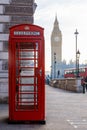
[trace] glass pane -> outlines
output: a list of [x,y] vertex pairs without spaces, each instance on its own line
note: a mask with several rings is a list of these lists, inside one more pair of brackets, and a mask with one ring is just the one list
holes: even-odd
[[37,67],[38,65],[37,59],[36,61],[34,60],[21,60],[20,62],[20,66],[23,67]]
[[22,68],[21,76],[34,76],[34,68],[24,68],[23,70]]
[[22,86],[24,85],[20,86],[20,91],[23,92],[34,92],[34,86]]
[[20,58],[34,58],[34,52],[20,52]]
[[20,83],[23,84],[34,84],[34,78],[20,78]]
[[29,51],[30,50],[34,50],[35,48],[35,44],[30,42],[24,42],[16,44],[16,48],[22,50],[22,51],[25,50]]
[[32,67],[34,67],[34,60],[21,60],[20,63],[21,66]]

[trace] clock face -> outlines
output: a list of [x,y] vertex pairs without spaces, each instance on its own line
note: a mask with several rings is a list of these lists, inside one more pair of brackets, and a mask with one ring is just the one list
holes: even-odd
[[58,36],[54,37],[54,40],[57,42],[60,40]]

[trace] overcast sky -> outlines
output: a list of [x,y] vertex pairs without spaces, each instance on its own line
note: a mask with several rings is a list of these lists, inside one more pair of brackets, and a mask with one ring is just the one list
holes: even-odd
[[54,22],[56,13],[57,13],[58,23],[59,21],[59,27],[62,33],[62,60],[64,60],[64,58],[67,62],[72,59],[74,62],[75,58],[75,37],[74,33],[77,27],[78,33],[79,31],[78,40],[78,48],[81,54],[80,57],[80,63],[85,62],[83,63],[87,62],[87,0],[37,0],[34,2],[36,2],[38,6],[37,7],[34,18],[35,20],[35,24],[42,26],[45,30],[45,46],[46,52],[45,50],[46,60],[46,70],[48,70],[50,66],[50,49],[51,39],[50,41],[51,34],[53,27]]

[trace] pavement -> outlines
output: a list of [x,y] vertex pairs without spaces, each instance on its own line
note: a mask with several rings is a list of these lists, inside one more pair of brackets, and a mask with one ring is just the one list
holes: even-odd
[[34,130],[76,130],[74,129],[81,130],[87,130],[87,93],[83,94],[84,93],[76,93],[59,89],[58,88],[54,88],[47,85],[46,86],[46,123],[45,125],[37,124],[8,124],[6,120],[8,117],[8,105],[4,104],[0,104],[0,130]]

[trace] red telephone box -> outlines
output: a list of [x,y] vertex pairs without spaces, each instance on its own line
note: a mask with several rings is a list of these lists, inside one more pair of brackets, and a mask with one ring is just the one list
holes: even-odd
[[44,123],[45,123],[45,84],[44,59],[44,29],[38,26],[29,24],[20,24],[22,25],[17,25],[10,28],[9,45],[9,120],[12,121],[40,121]]

